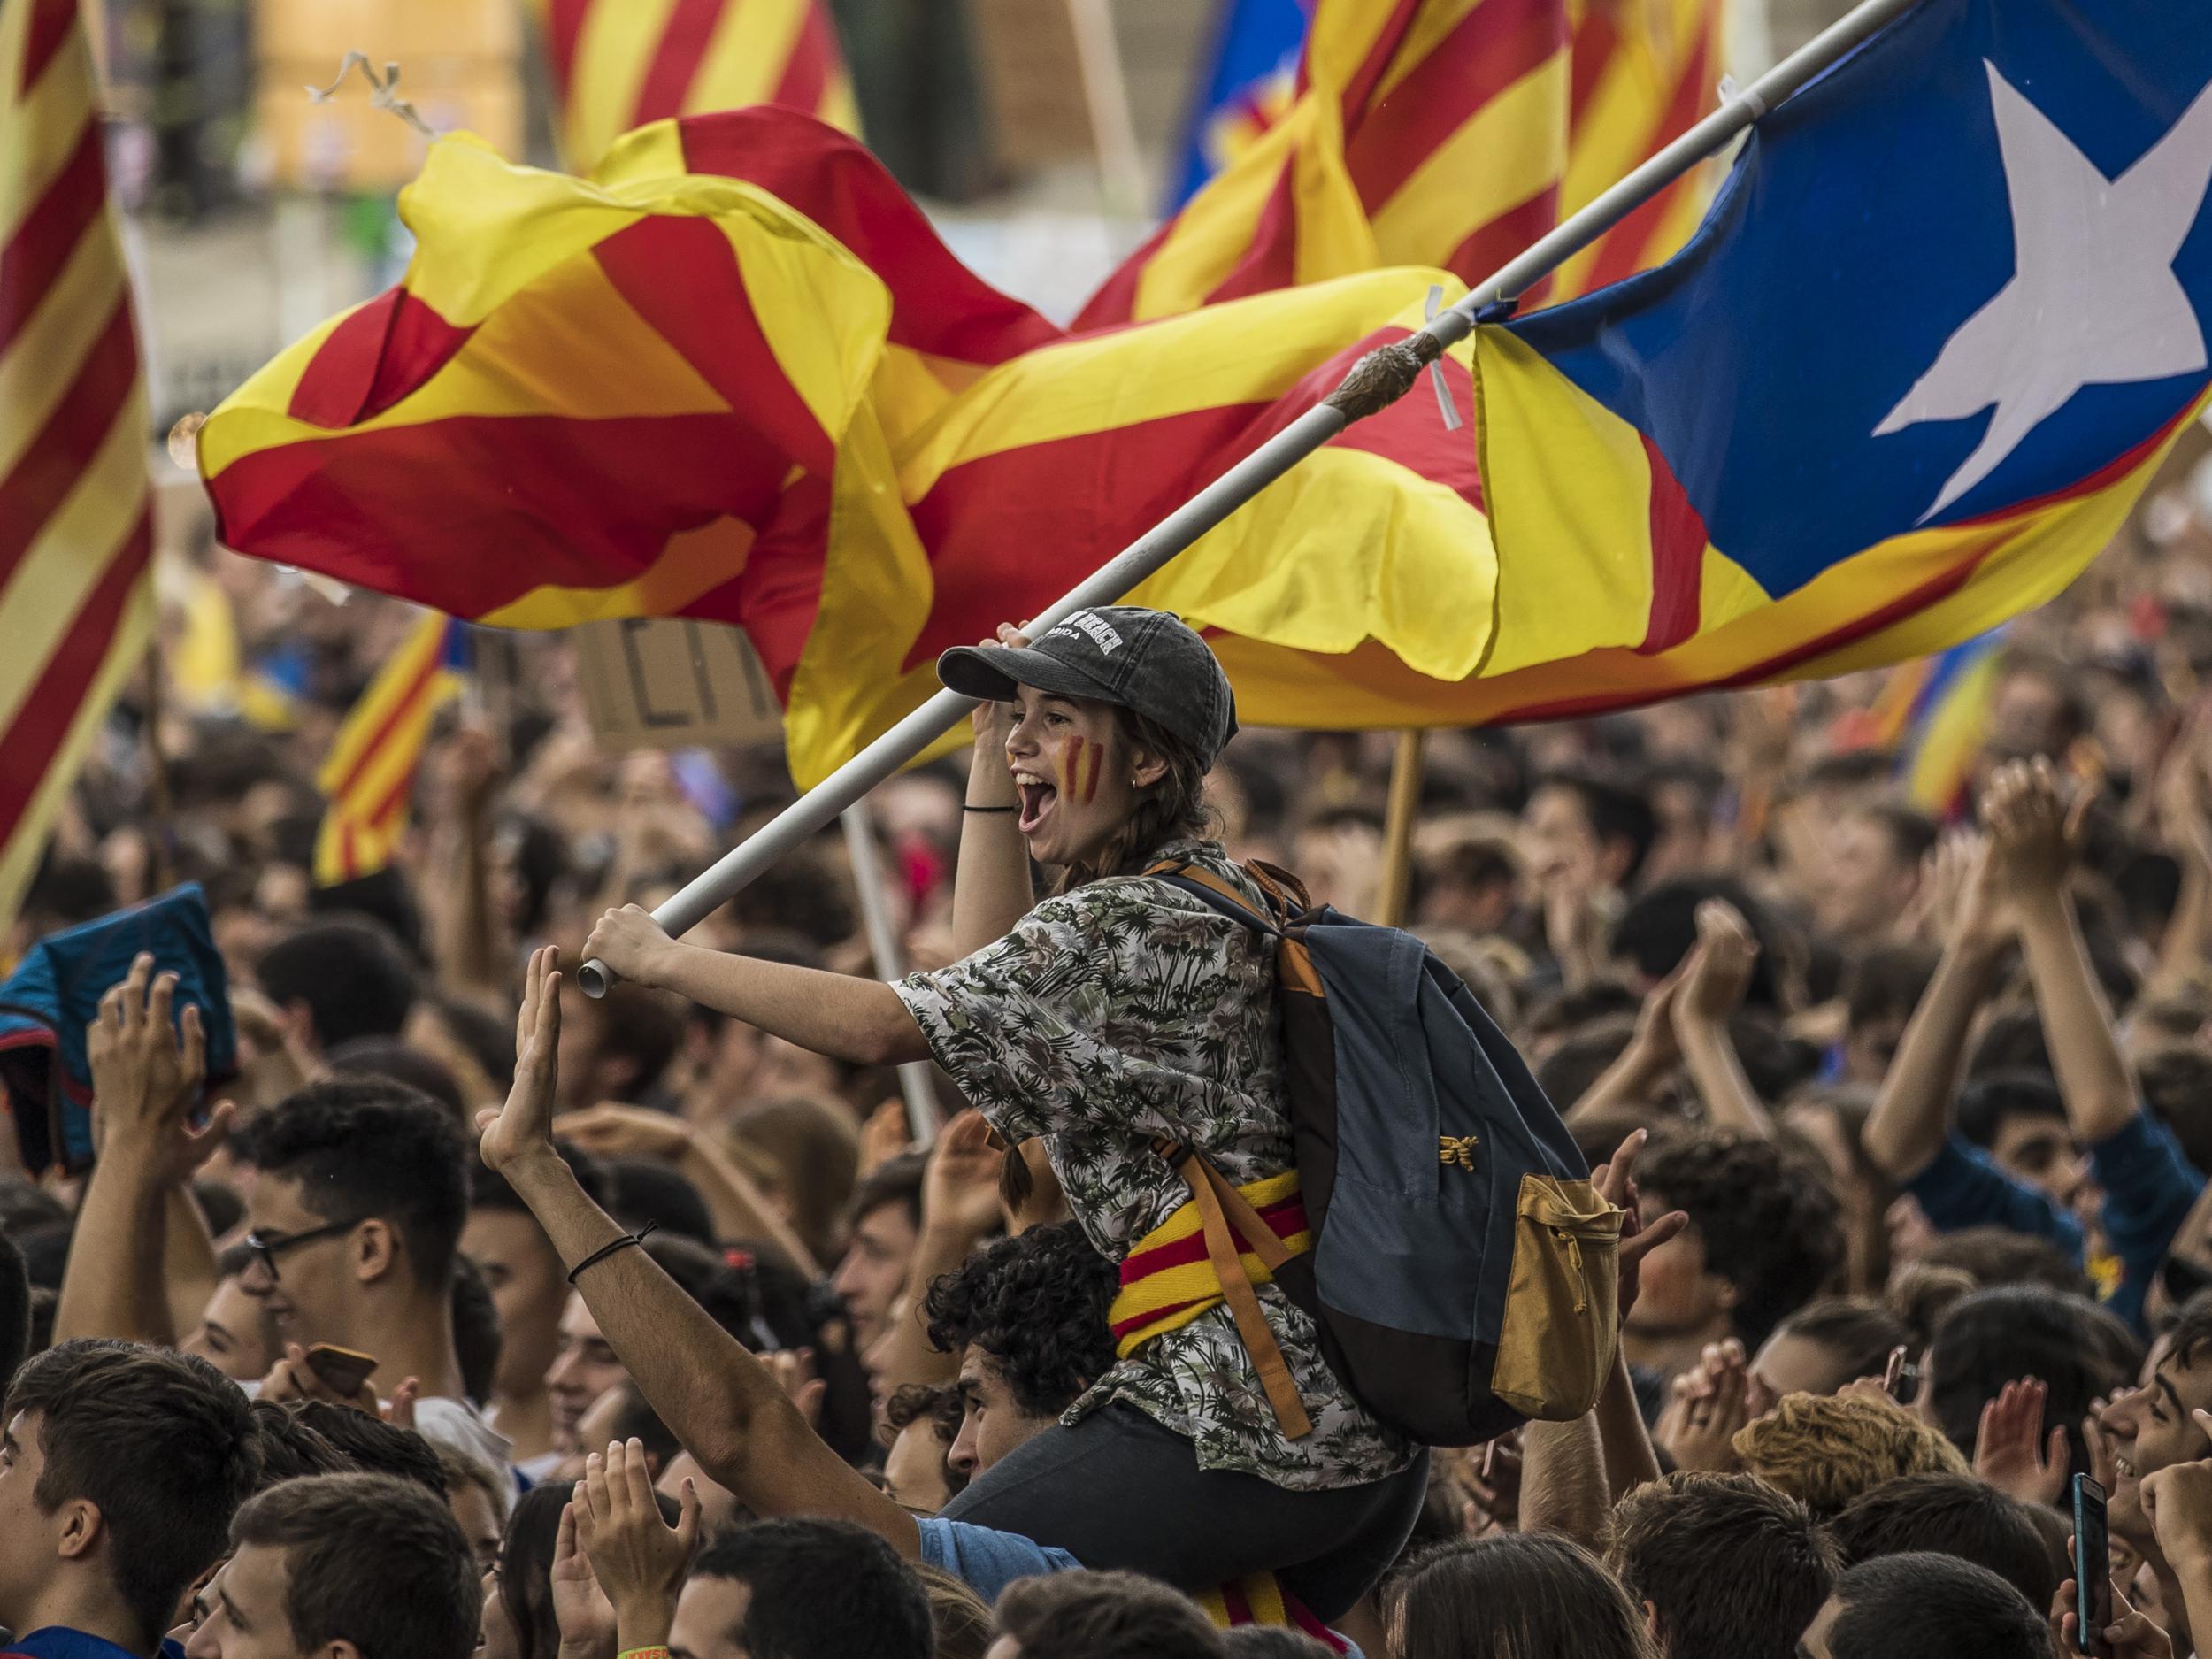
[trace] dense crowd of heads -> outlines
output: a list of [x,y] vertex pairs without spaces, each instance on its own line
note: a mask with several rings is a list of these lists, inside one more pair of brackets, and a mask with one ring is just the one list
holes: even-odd
[[[95,754],[9,947],[196,880],[227,964],[240,1056],[217,1133],[148,1140],[96,1088],[101,1162],[0,1179],[0,1625],[81,1629],[146,1656],[170,1633],[198,1659],[609,1659],[619,1636],[696,1659],[1309,1655],[1347,1639],[1394,1659],[1882,1659],[2074,1651],[2074,1475],[2108,1494],[2114,1652],[2186,1655],[2212,1591],[2212,736],[2196,687],[2212,667],[2212,584],[2193,531],[2156,544],[2134,531],[2120,555],[1999,647],[1975,749],[1933,795],[1897,763],[1880,675],[1706,698],[1525,731],[1433,733],[1427,744],[1406,918],[1512,1036],[1593,1166],[1634,1143],[1639,1219],[1687,1216],[1623,1287],[1624,1409],[1435,1453],[1422,1513],[1376,1587],[1326,1634],[1268,1586],[1197,1586],[1075,1569],[1000,1582],[973,1561],[924,1559],[833,1487],[780,1475],[755,1402],[670,1383],[670,1359],[718,1333],[756,1357],[810,1445],[901,1514],[930,1517],[1066,1414],[1116,1363],[1117,1263],[1075,1219],[1036,1146],[1000,1144],[938,1075],[929,1147],[891,1070],[835,1061],[665,992],[562,993],[555,1131],[563,1164],[682,1295],[663,1352],[611,1338],[525,1193],[479,1158],[475,1118],[514,1086],[521,967],[534,946],[575,953],[602,910],[659,899],[791,798],[773,754],[601,754],[561,642],[502,639],[428,747],[397,861],[334,887],[313,879],[320,749],[405,618],[371,598],[333,608],[276,570],[213,556],[190,575],[227,593],[247,659],[283,665],[284,711],[259,726],[181,686],[159,714],[165,797],[128,741]],[[1387,738],[1248,731],[1170,816],[1302,876],[1318,902],[1371,916],[1381,902]],[[846,843],[806,844],[692,935],[769,962],[872,975]],[[872,800],[886,910],[908,966],[949,964],[964,773],[941,762],[887,784]]]

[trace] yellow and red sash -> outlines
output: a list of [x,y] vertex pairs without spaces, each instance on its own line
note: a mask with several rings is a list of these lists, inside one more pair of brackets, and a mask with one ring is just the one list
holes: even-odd
[[[1152,1338],[1187,1324],[1225,1300],[1224,1290],[1209,1256],[1199,1204],[1192,1199],[1133,1246],[1120,1267],[1121,1287],[1109,1312],[1119,1356],[1126,1357]],[[1292,1256],[1308,1252],[1313,1244],[1295,1170],[1235,1188]],[[1239,1229],[1239,1261],[1252,1286],[1270,1284],[1273,1274]]]

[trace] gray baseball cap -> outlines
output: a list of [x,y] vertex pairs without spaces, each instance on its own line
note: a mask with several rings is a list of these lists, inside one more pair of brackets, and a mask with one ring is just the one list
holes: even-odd
[[955,648],[939,657],[938,670],[941,683],[958,693],[984,701],[1011,701],[1017,687],[1118,704],[1146,716],[1193,747],[1209,767],[1238,729],[1232,687],[1213,653],[1198,634],[1171,614],[1140,607],[1114,606],[1075,611],[1024,649],[994,645]]

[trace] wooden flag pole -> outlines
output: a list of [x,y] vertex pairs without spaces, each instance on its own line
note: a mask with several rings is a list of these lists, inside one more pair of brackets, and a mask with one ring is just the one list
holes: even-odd
[[1143,217],[1149,187],[1137,140],[1125,75],[1107,0],[1067,0],[1084,96],[1100,168],[1105,207],[1117,220]]
[[1399,732],[1395,744],[1386,811],[1383,849],[1374,922],[1385,926],[1402,926],[1407,920],[1413,865],[1413,839],[1418,821],[1426,732],[1410,727]]
[[[1387,406],[1413,388],[1426,367],[1472,331],[1478,311],[1497,298],[1519,295],[1870,37],[1918,4],[1920,0],[1863,0],[1855,9],[1762,77],[1727,97],[1721,106],[1496,272],[1412,335],[1365,354],[1333,395],[1302,415],[1035,618],[1033,631],[1047,630],[1077,611],[1116,602],[1346,426]],[[972,708],[975,701],[947,689],[926,700],[655,910],[655,920],[672,936],[680,936],[879,784],[910,763]],[[577,981],[592,996],[603,996],[613,975],[595,958],[581,965]]]

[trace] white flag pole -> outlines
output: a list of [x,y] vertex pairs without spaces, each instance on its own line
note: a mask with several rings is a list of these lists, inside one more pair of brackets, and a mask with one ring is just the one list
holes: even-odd
[[[887,981],[899,979],[905,972],[903,956],[885,904],[882,863],[872,813],[864,799],[845,809],[841,815],[866,938],[877,976]],[[902,1064],[897,1069],[910,1123],[910,1138],[915,1145],[926,1147],[933,1142],[937,1124],[937,1101],[931,1065],[926,1060]]]
[[[1311,408],[1033,619],[1040,633],[1076,611],[1114,603],[1354,421],[1377,412],[1411,388],[1424,368],[1471,331],[1477,313],[1494,299],[1517,296],[1751,126],[1823,72],[1919,4],[1919,0],[1863,0],[1853,10],[1752,83],[1733,92],[1721,106],[1433,319],[1420,333],[1366,354],[1328,399]],[[929,699],[657,909],[654,918],[672,936],[680,936],[912,759],[972,708],[974,701],[946,689]],[[582,964],[578,980],[589,995],[602,995],[613,977],[595,958]]]

